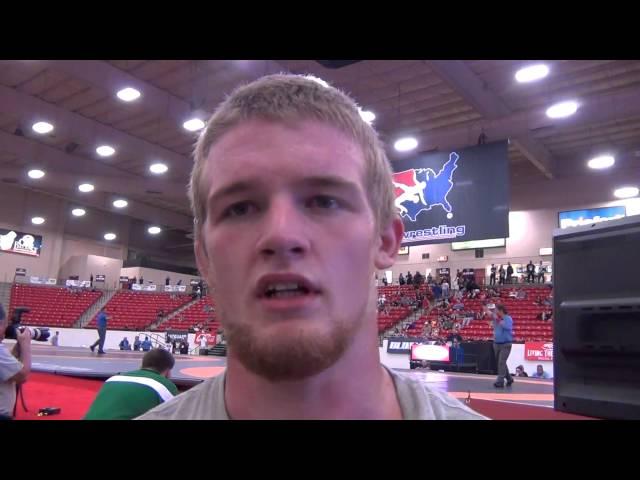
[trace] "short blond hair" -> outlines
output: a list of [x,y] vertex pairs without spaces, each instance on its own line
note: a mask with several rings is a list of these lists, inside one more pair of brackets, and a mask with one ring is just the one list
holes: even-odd
[[206,159],[213,144],[231,129],[250,119],[260,119],[284,122],[303,119],[317,120],[333,126],[353,139],[362,149],[365,161],[364,183],[370,205],[379,228],[389,224],[397,213],[394,203],[394,191],[391,168],[383,147],[375,130],[361,118],[357,104],[345,93],[331,86],[324,86],[312,77],[289,74],[276,74],[263,77],[235,89],[219,106],[211,117],[196,144],[194,154],[194,164],[191,174],[188,193],[194,218],[196,232],[206,219],[206,199],[200,182]]

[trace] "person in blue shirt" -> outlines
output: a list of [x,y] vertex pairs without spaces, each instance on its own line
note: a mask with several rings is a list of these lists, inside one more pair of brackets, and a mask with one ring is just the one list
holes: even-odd
[[152,346],[151,341],[150,341],[148,336],[146,336],[144,341],[141,343],[142,350],[146,352],[150,350]]
[[544,371],[542,365],[537,365],[537,369],[536,372],[531,375],[531,378],[541,378],[546,379],[551,378],[548,372]]
[[96,346],[99,346],[98,353],[100,355],[105,354],[104,345],[106,338],[107,323],[108,317],[102,309],[98,314],[96,319],[97,323],[97,329],[99,337],[94,344],[89,347],[93,353]]
[[505,306],[501,304],[497,304],[495,309],[489,309],[486,305],[484,308],[485,313],[491,318],[489,325],[494,329],[494,351],[496,356],[498,371],[498,375],[494,386],[497,388],[504,388],[504,381],[506,377],[506,386],[509,387],[513,384],[513,378],[509,372],[507,366],[507,360],[511,351],[513,339],[513,321]]
[[127,338],[128,337],[124,337],[120,344],[119,343],[120,350],[131,350],[131,346]]

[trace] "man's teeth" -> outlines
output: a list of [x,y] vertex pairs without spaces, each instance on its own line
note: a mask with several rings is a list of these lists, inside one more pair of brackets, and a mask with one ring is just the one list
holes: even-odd
[[267,287],[266,292],[267,296],[272,297],[276,296],[279,297],[290,297],[294,296],[301,295],[308,293],[308,289],[304,287],[297,283],[281,283],[279,284],[274,284]]

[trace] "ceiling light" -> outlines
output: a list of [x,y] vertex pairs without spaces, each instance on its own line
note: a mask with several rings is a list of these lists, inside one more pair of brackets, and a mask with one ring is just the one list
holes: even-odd
[[205,125],[204,121],[198,118],[193,118],[189,120],[188,120],[183,123],[183,126],[186,130],[194,132],[202,129]]
[[156,226],[153,226],[148,228],[148,233],[154,235],[156,235],[160,233],[162,229]]
[[549,74],[549,69],[547,65],[541,64],[534,65],[528,66],[517,71],[515,75],[516,80],[521,83],[526,83],[535,81],[541,79],[545,77]]
[[160,163],[155,163],[150,166],[149,169],[152,173],[157,174],[162,174],[168,171],[168,168],[166,164]]
[[128,204],[128,202],[126,200],[122,199],[118,199],[114,201],[113,202],[113,206],[117,208],[125,208]]
[[53,125],[47,122],[38,122],[34,124],[33,123],[32,129],[36,132],[40,134],[45,134],[50,132],[54,129]]
[[364,121],[369,124],[370,124],[375,120],[376,116],[373,112],[359,109],[359,113],[363,121]]
[[112,147],[107,145],[103,145],[96,148],[96,152],[101,156],[103,157],[107,157],[111,156],[115,153],[115,149]]
[[87,213],[86,212],[84,209],[80,208],[74,208],[71,213],[75,216],[78,217],[83,216]]
[[577,111],[578,107],[577,102],[573,101],[564,101],[556,104],[550,107],[546,111],[546,115],[550,118],[556,119],[559,118],[564,118],[572,115]]
[[604,169],[609,168],[614,165],[615,161],[614,157],[610,155],[603,155],[592,158],[588,162],[588,167],[592,169]]
[[87,183],[83,183],[78,186],[78,190],[85,193],[92,192],[94,189],[94,185]]
[[40,225],[44,223],[45,221],[45,219],[41,217],[33,217],[31,220],[32,224],[36,225]]
[[41,170],[37,169],[33,169],[28,171],[28,176],[33,179],[39,179],[45,176],[45,172]]
[[104,235],[104,239],[110,241],[116,239],[116,235],[113,233],[107,233]]
[[640,190],[637,187],[633,186],[627,186],[616,189],[614,192],[614,196],[615,196],[622,199],[635,197],[639,194]]
[[137,90],[133,88],[129,87],[127,87],[117,92],[117,97],[124,101],[129,102],[133,101],[137,99],[141,96],[141,93]]
[[416,148],[418,144],[418,142],[415,138],[411,137],[405,137],[400,139],[395,142],[394,147],[397,151],[402,152],[406,152],[412,150]]

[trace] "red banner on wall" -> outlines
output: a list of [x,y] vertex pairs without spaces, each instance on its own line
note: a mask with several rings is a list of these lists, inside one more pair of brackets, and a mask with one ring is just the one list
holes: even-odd
[[553,343],[549,342],[525,342],[525,359],[532,361],[553,361]]

